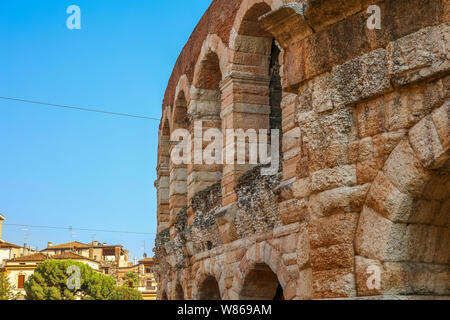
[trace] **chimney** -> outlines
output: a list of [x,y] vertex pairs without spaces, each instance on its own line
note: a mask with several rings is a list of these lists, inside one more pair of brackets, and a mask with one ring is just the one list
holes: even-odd
[[53,246],[53,243],[52,242],[48,242],[47,247],[49,248]]
[[23,255],[26,255],[27,247],[27,243],[24,243],[23,250]]

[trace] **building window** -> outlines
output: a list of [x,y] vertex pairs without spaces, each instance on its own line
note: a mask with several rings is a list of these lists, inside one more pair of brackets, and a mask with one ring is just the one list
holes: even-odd
[[148,268],[145,268],[145,273],[150,274],[148,273],[152,273],[152,271],[150,267],[146,267]]
[[26,275],[19,275],[18,278],[18,288],[20,289],[24,288],[25,276]]
[[150,280],[149,279],[146,283],[146,290],[152,291],[156,290],[156,287],[154,286],[152,286],[152,281]]

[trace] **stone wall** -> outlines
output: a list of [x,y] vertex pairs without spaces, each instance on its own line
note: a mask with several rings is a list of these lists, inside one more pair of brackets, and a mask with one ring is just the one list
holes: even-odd
[[[158,234],[155,250],[155,271],[158,279],[159,299],[272,299],[281,287],[285,299],[363,298],[400,296],[405,298],[450,296],[450,23],[450,2],[445,0],[351,0],[343,1],[321,0],[297,1],[269,0],[215,0],[197,27],[180,56],[169,83],[164,101],[158,160]],[[273,83],[278,75],[281,80],[282,163],[278,175],[261,176],[259,167],[246,165],[188,166],[188,176],[202,178],[195,172],[213,172],[214,179],[199,182],[206,187],[199,191],[186,182],[188,198],[177,213],[168,213],[170,188],[168,180],[170,134],[177,126],[176,98],[182,91],[186,99],[188,120],[202,119],[212,127],[269,129],[281,126],[273,118],[277,105]],[[367,7],[377,5],[381,10],[381,29],[369,30]],[[220,105],[220,116],[210,113]],[[274,64],[274,53],[278,50],[278,63]]]

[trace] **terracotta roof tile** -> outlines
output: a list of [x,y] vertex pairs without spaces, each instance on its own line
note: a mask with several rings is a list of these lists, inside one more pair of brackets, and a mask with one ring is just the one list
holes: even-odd
[[35,253],[33,254],[21,257],[15,258],[16,259],[6,260],[9,262],[22,262],[43,261],[47,259],[48,257],[48,256],[42,253]]
[[6,242],[2,242],[4,243],[0,243],[0,248],[22,248],[22,247],[17,245]]
[[151,263],[153,262],[153,258],[146,258],[139,261],[140,264],[147,263]]
[[90,246],[86,244],[80,242],[74,241],[76,242],[71,242],[58,245],[53,245],[55,246],[48,247],[42,251],[44,251],[47,250],[73,248],[75,247],[80,248],[90,248]]
[[94,260],[87,257],[82,256],[72,252],[63,252],[65,253],[49,256],[49,259],[60,260],[89,260],[94,262],[98,262]]

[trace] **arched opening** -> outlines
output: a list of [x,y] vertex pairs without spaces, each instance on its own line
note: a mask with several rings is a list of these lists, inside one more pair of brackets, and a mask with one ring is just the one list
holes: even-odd
[[[188,189],[187,196],[189,205],[195,195],[221,180],[222,176],[222,160],[220,156],[221,152],[221,144],[219,144],[218,152],[211,155],[213,161],[209,161],[205,156],[204,150],[210,143],[217,142],[215,138],[206,137],[205,133],[211,134],[211,130],[215,130],[215,137],[221,137],[222,120],[221,119],[221,92],[219,86],[222,79],[219,56],[214,51],[208,51],[201,59],[197,66],[190,97],[191,98],[188,109],[189,125],[189,129],[192,138],[191,142],[192,162],[188,166]],[[191,224],[193,220],[193,210],[188,210],[188,223]]]
[[272,10],[268,4],[261,2],[253,5],[246,13],[242,21],[237,34],[256,37],[264,37],[269,38],[272,36],[262,29],[258,22],[259,17],[260,17]]
[[163,123],[163,125],[160,130],[159,137],[158,162],[157,171],[157,180],[154,185],[157,189],[157,211],[158,233],[169,228],[170,224],[169,197],[170,191],[169,185],[170,151],[169,153],[170,143],[170,129],[169,120],[166,118]]
[[179,284],[177,284],[175,291],[174,301],[175,300],[179,300],[177,301],[184,300],[185,300],[184,296],[184,292],[182,286]]
[[256,264],[248,274],[245,278],[239,297],[240,300],[281,300],[283,295],[282,292],[282,287],[279,282],[276,274],[265,264]]
[[399,287],[395,288],[399,295],[438,295],[450,296],[450,159],[441,169],[432,171],[428,181],[424,186],[423,193],[418,194],[413,197],[410,215],[402,222],[397,223],[392,227],[402,234],[401,239],[393,231],[386,245],[391,248],[388,259],[384,264],[385,272],[393,272],[398,278],[401,274],[402,281],[398,283]]
[[194,84],[195,88],[198,88],[208,90],[219,90],[219,84],[222,79],[222,76],[220,68],[220,62],[217,54],[213,52],[209,52],[200,63],[200,70],[197,78]]
[[168,300],[168,298],[166,292],[167,291],[163,291],[161,295],[161,299],[159,300]]
[[[179,143],[183,143],[178,135],[178,131],[182,129],[187,130],[188,129],[186,121],[187,111],[187,103],[184,91],[180,91],[175,101],[172,114],[172,134],[176,136],[171,136],[170,151],[171,156],[170,167],[170,203],[169,208],[170,214],[171,236],[172,240],[176,236],[174,224],[180,211],[188,205],[187,198],[187,167],[188,165],[186,161],[181,162],[177,161],[174,161],[172,153],[175,147],[179,147]],[[186,148],[177,148],[177,157],[182,158],[187,157],[182,150],[186,150]]]
[[[223,111],[224,117],[223,122],[228,125],[227,129],[240,129],[249,133],[246,137],[245,164],[240,161],[232,164],[228,163],[225,165],[222,189],[223,199],[223,206],[229,205],[237,200],[235,188],[241,176],[259,164],[267,165],[267,159],[271,151],[271,130],[278,130],[280,151],[282,138],[281,125],[281,109],[282,91],[279,60],[280,50],[271,34],[265,31],[260,25],[258,19],[272,9],[269,5],[261,2],[254,5],[247,10],[242,19],[235,21],[234,28],[237,34],[230,38],[231,53],[232,57],[231,73],[228,81],[224,81],[222,85],[222,94],[226,97],[230,96],[234,99],[224,99]],[[263,158],[260,152],[257,164],[250,156],[250,140],[255,140],[254,132],[259,134],[255,139],[265,139],[260,134],[260,129],[268,130],[268,148]],[[280,162],[273,161],[270,172],[278,173]],[[226,140],[227,150],[232,150],[231,144],[234,142]],[[235,141],[235,161],[238,152]],[[240,149],[239,154],[244,154]]]
[[198,290],[199,290],[199,295],[198,293],[199,300],[221,300],[221,296],[219,287],[218,283],[214,277],[210,276],[203,281]]
[[[382,294],[436,296],[450,296],[450,163],[448,152],[442,154],[432,161],[425,157],[426,148],[417,148],[426,144],[436,146],[438,142],[433,132],[433,125],[429,119],[425,119],[409,131],[411,138],[403,140],[394,150],[373,184],[360,217],[356,240],[356,248],[358,255],[356,260],[358,289],[359,295],[377,295]],[[440,155],[432,151],[431,155]],[[444,162],[438,165],[443,158]]]
[[274,39],[272,43],[269,72],[270,82],[269,86],[270,94],[269,92],[270,108],[270,121],[269,125],[271,130],[278,130],[279,134],[279,143],[280,165],[280,170],[282,167],[282,143],[283,139],[282,128],[282,111],[281,107],[282,95],[282,86],[280,72],[280,67],[279,58],[281,52]]

